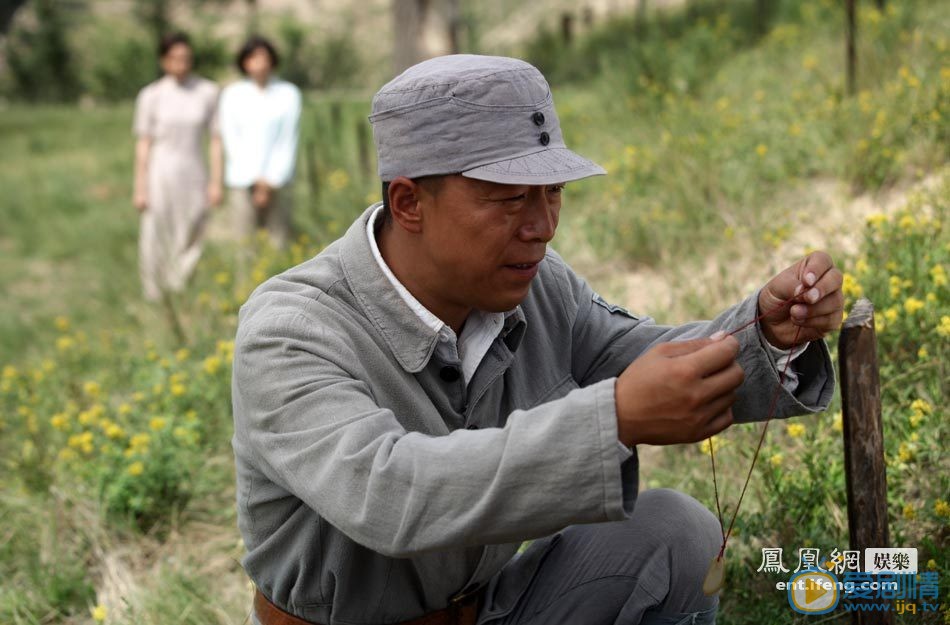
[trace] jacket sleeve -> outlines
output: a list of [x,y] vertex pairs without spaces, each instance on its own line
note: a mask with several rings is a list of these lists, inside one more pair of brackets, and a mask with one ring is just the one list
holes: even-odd
[[636,462],[624,462],[627,485],[622,485],[612,378],[572,392],[560,399],[531,409],[512,412],[503,428],[459,430],[438,437],[404,429],[391,410],[377,405],[358,356],[343,335],[320,324],[319,315],[289,311],[284,314],[242,322],[236,340],[233,373],[234,448],[239,460],[255,466],[272,482],[292,494],[356,542],[390,557],[407,557],[430,550],[519,541],[548,535],[570,524],[622,520],[631,513],[636,493]]
[[[657,325],[652,318],[634,314],[604,301],[552,251],[548,256],[559,267],[562,277],[578,308],[572,334],[572,368],[574,377],[581,386],[619,375],[631,362],[653,346],[662,342],[706,337],[719,330],[731,331],[754,319],[757,313],[758,291],[712,320],[692,322],[677,326]],[[756,325],[752,324],[735,335],[740,343],[739,363],[745,372],[745,380],[739,391],[733,410],[736,422],[766,420],[773,395],[779,385],[780,373],[776,367],[773,353]],[[834,391],[834,372],[825,341],[814,341],[794,362],[798,376],[798,385],[793,394],[784,388],[780,389],[774,417],[780,418],[823,411],[829,405]]]

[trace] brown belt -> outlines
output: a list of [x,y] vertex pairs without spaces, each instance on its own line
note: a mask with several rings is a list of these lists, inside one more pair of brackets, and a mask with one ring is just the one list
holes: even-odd
[[[429,613],[415,619],[400,622],[392,625],[475,625],[481,601],[482,592],[476,592],[454,598],[448,607],[438,611]],[[262,625],[320,625],[303,619],[285,611],[273,603],[258,590],[256,590],[253,603],[255,612]]]

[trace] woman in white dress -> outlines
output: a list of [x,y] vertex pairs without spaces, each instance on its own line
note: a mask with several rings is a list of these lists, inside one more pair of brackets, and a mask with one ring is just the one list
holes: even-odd
[[[159,300],[167,293],[182,290],[193,271],[200,256],[210,207],[220,204],[222,192],[222,150],[217,128],[216,113],[219,90],[215,83],[192,74],[193,51],[186,34],[176,33],[163,38],[159,47],[160,64],[164,75],[141,90],[136,101],[133,131],[138,138],[135,151],[134,205],[141,214],[139,246],[140,273],[145,299],[152,301]],[[205,164],[204,142],[206,135],[210,142],[210,178]]]

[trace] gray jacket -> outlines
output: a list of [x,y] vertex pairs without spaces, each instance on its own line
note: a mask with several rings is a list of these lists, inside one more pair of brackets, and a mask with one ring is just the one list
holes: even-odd
[[[677,338],[706,336],[718,329],[731,329],[755,317],[755,295],[710,321],[667,327],[607,304],[552,251],[548,252],[523,304],[506,322],[467,387],[459,375],[459,356],[410,310],[373,259],[365,232],[372,207],[337,241],[315,257],[263,283],[240,310],[233,369],[234,451],[236,460],[238,520],[247,551],[242,563],[253,582],[279,606],[305,619],[329,625],[392,623],[445,607],[453,595],[488,582],[515,555],[522,541],[548,535],[572,524],[623,520],[631,514],[639,488],[637,454],[620,461],[613,390],[617,374],[652,345]],[[740,362],[747,375],[733,412],[739,421],[764,420],[779,376],[758,331],[753,327],[740,332]],[[819,411],[829,405],[835,377],[825,344],[817,340],[795,362],[800,382],[794,396],[783,390],[775,413],[781,417]],[[504,612],[531,579],[527,578],[505,586],[517,590],[489,609]]]

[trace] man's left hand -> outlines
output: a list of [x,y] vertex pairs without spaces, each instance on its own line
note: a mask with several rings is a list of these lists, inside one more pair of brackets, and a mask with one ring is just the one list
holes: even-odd
[[[787,349],[792,348],[799,328],[798,344],[818,339],[840,327],[843,315],[844,298],[841,289],[843,277],[828,254],[817,250],[779,273],[768,282],[760,292],[758,302],[758,314],[774,311],[759,321],[762,332],[769,343],[778,348]],[[790,305],[780,306],[784,302],[794,297],[795,301]]]

